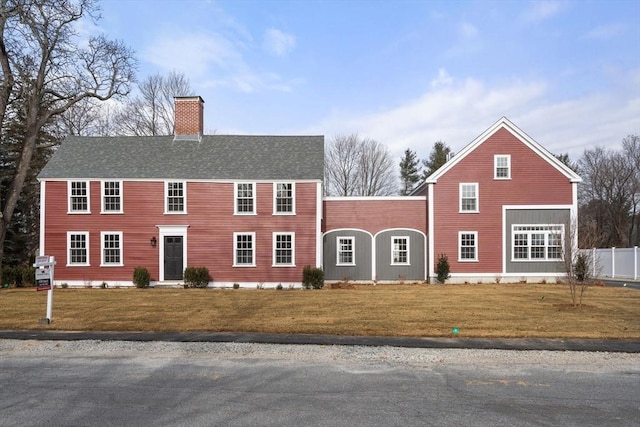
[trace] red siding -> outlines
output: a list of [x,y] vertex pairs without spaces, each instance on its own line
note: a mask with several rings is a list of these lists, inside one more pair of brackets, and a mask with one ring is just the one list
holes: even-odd
[[[502,271],[502,205],[572,205],[572,184],[565,176],[504,128],[497,131],[440,178],[434,186],[434,231],[435,246],[434,257],[436,263],[438,254],[447,254],[453,273],[493,273]],[[458,231],[478,231],[478,262],[458,262]],[[463,183],[479,183],[479,213],[459,213],[459,185]],[[496,154],[511,154],[511,180],[494,180],[494,158]]]
[[324,211],[323,232],[344,228],[354,228],[368,231],[374,235],[381,230],[393,228],[412,228],[427,233],[427,204],[425,198],[409,198],[403,199],[398,197],[393,199],[385,198],[357,199],[346,198],[342,199],[332,199],[324,201]]
[[[257,183],[257,215],[234,215],[234,183],[187,182],[187,214],[164,215],[164,182],[123,182],[124,214],[100,214],[100,181],[91,181],[91,214],[67,214],[67,182],[46,182],[45,201],[46,210],[45,229],[45,254],[57,256],[56,281],[88,280],[114,282],[131,281],[134,267],[143,266],[148,268],[154,280],[159,280],[159,258],[160,242],[154,249],[150,244],[151,237],[158,237],[158,225],[188,225],[187,238],[187,266],[207,266],[214,281],[235,282],[300,282],[303,266],[316,264],[316,219],[317,183],[295,183],[296,215],[273,215],[273,183]],[[88,231],[90,235],[90,267],[66,267],[66,231]],[[100,231],[123,231],[123,253],[125,267],[100,267]],[[272,268],[272,231],[295,232],[295,268],[287,267]],[[233,232],[256,232],[256,267],[233,268]]]

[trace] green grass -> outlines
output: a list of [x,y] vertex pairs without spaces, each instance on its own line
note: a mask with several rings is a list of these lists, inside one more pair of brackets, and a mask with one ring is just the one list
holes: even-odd
[[422,285],[363,285],[348,289],[298,290],[166,289],[54,289],[53,322],[49,325],[38,325],[38,319],[46,316],[46,292],[37,292],[33,289],[4,289],[0,291],[0,329],[37,329],[87,331],[213,331],[435,337],[450,336],[452,327],[458,327],[462,337],[515,337],[640,339],[640,292],[634,289],[593,286],[586,291],[583,307],[572,307],[567,285],[543,284]]

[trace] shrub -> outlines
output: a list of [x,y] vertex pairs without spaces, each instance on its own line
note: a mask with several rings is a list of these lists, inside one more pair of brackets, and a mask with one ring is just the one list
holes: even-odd
[[7,284],[13,286],[13,285],[17,285],[17,276],[16,278],[17,271],[17,267],[8,266],[4,266],[1,273],[2,281],[3,284]]
[[308,289],[312,288],[315,289],[319,289],[323,288],[324,284],[324,274],[321,268],[312,267],[308,265],[303,268],[303,275],[302,284],[303,288]]
[[438,257],[438,261],[436,269],[437,279],[440,283],[444,284],[446,280],[450,277],[450,268],[448,258],[446,254],[440,254]]
[[150,281],[150,273],[146,267],[135,267],[133,275],[133,282],[137,288],[145,288],[149,287]]
[[69,285],[67,284],[69,283],[64,282],[61,284],[61,288],[66,289],[67,289]]
[[3,266],[1,274],[1,280],[0,284],[7,284],[11,286],[21,287],[32,286],[35,284],[35,267],[24,264],[26,265],[12,266]]
[[[234,283],[233,285],[233,289],[239,289],[240,287],[239,283]],[[259,290],[259,287],[258,288]]]
[[206,267],[187,267],[184,272],[184,281],[187,286],[195,288],[206,288],[210,282],[211,278],[209,271]]
[[276,287],[276,290],[282,290],[283,288],[282,284],[278,284]]
[[22,286],[35,286],[35,268],[31,265],[23,265],[19,267],[21,279]]

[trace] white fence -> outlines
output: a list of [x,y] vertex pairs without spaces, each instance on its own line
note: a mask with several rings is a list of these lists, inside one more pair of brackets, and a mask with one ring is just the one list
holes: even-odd
[[592,256],[592,276],[597,277],[604,277],[636,280],[640,279],[640,273],[639,269],[640,263],[640,251],[637,246],[632,248],[628,248],[584,249],[580,251],[586,252],[590,251]]

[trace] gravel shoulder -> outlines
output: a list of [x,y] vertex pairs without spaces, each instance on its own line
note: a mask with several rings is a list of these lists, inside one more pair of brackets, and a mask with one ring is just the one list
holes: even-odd
[[293,364],[304,366],[326,364],[349,365],[350,363],[392,366],[413,366],[424,369],[448,366],[471,369],[475,366],[500,369],[509,366],[518,369],[546,366],[565,371],[616,372],[622,371],[640,373],[640,353],[628,353],[553,351],[541,351],[411,348],[384,346],[379,347],[365,346],[267,344],[249,343],[167,342],[104,341],[96,340],[64,341],[0,339],[0,357],[51,357],[55,358],[114,357],[179,360],[187,357],[192,361],[215,358],[229,363],[246,361],[252,359],[287,365]]

